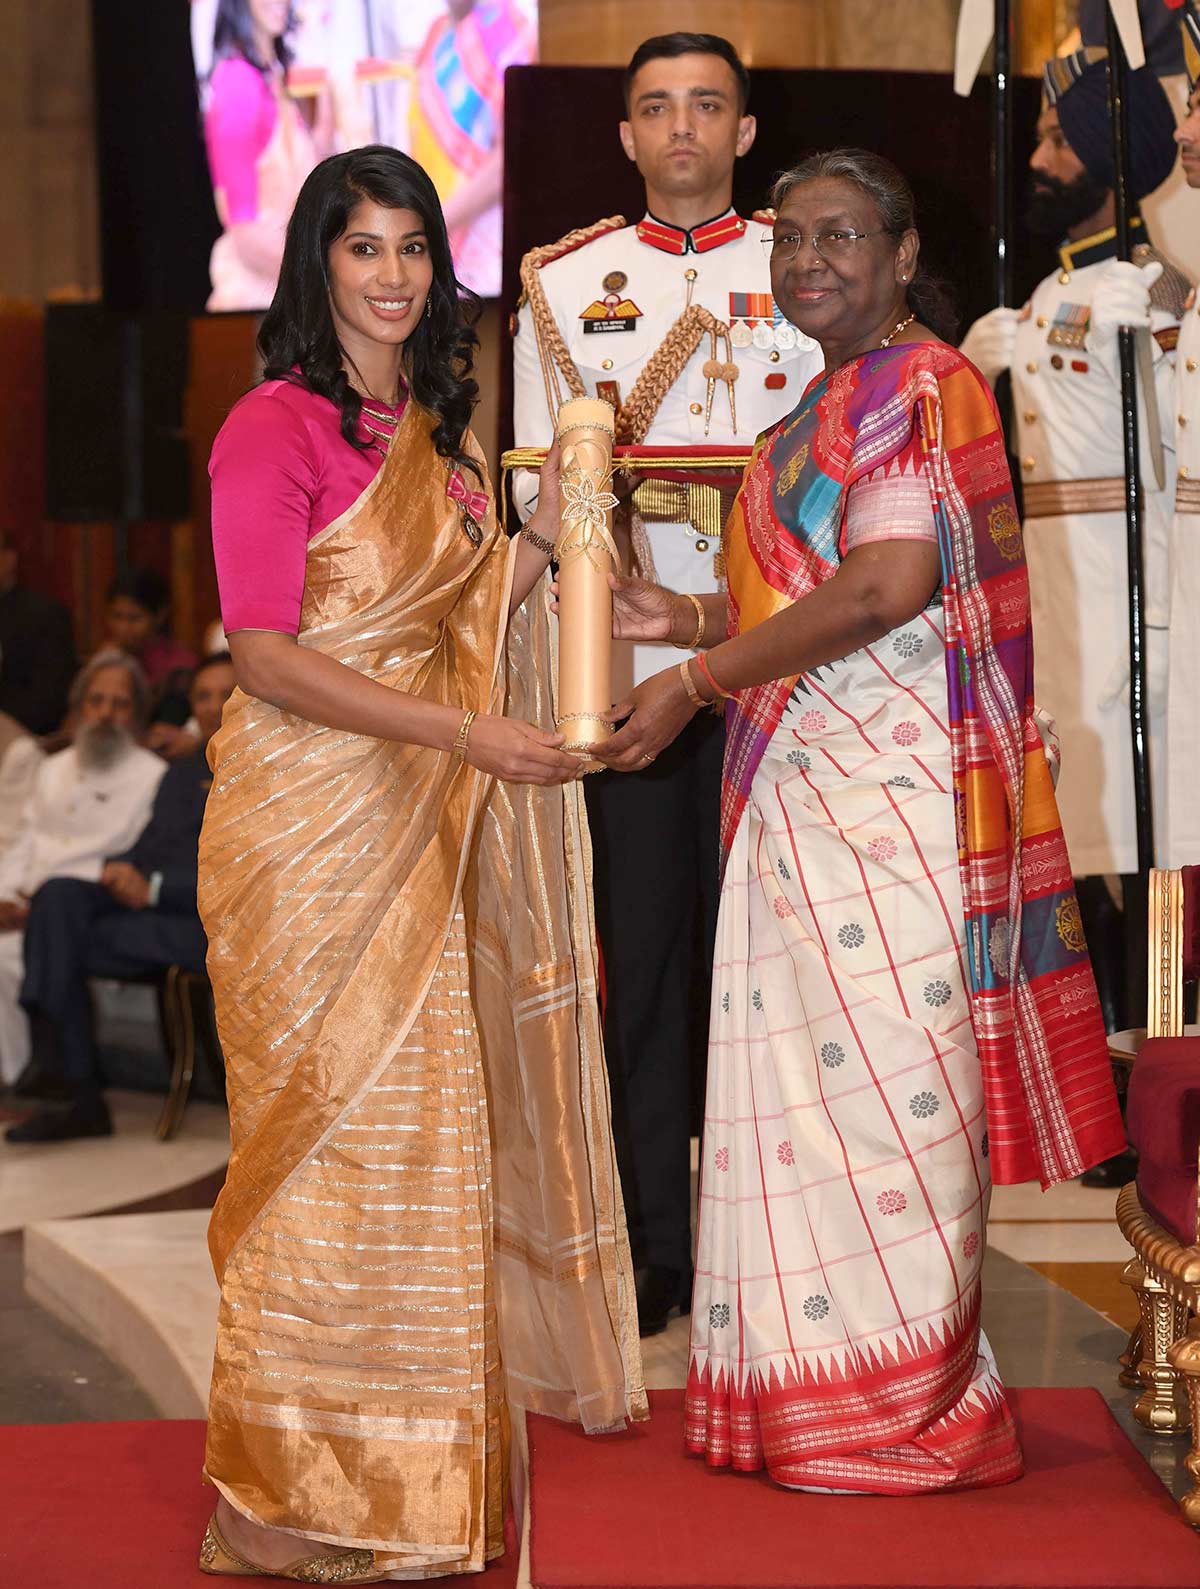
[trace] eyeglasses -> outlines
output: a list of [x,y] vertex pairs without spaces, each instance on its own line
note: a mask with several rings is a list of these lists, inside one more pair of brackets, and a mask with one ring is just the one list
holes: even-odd
[[817,256],[829,263],[847,257],[852,252],[854,244],[867,238],[888,233],[886,228],[863,233],[846,227],[813,234],[788,233],[760,239],[761,244],[769,259],[774,262],[789,262],[796,258],[802,244],[808,240]]

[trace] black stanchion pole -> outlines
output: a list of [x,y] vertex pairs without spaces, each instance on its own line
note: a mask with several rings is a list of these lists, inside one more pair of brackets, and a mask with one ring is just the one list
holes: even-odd
[[1013,232],[1011,82],[1013,30],[1011,0],[994,0],[994,22],[993,135],[991,167],[993,194],[994,297],[997,306],[1011,306],[1013,296],[1012,237]]
[[[1138,863],[1138,871],[1145,875],[1153,865],[1154,847],[1146,693],[1143,518],[1144,500],[1140,469],[1136,363],[1133,329],[1123,326],[1118,331],[1120,360],[1129,608],[1130,710]],[[1118,256],[1123,261],[1131,258],[1126,87],[1128,62],[1111,7],[1107,11],[1109,96],[1114,168],[1114,193]]]

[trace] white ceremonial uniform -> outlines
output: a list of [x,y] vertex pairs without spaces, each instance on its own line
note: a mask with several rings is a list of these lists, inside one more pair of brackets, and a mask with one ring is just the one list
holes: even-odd
[[[1112,233],[1061,250],[1063,268],[1039,283],[1018,324],[1011,373],[1019,457],[1025,496],[1024,542],[1029,573],[1038,704],[1055,718],[1063,754],[1057,797],[1074,876],[1135,872],[1137,857],[1129,707],[1128,606],[1120,380],[1115,337],[1106,348],[1089,347],[1088,322],[1092,294],[1116,250]],[[1166,698],[1170,599],[1168,553],[1174,486],[1174,354],[1164,350],[1179,322],[1173,313],[1152,306],[1155,389],[1165,460],[1165,489],[1156,489],[1144,401],[1140,417],[1144,519],[1148,710],[1156,841],[1159,858],[1167,854],[1167,749]]]
[[[0,860],[0,900],[15,900],[31,896],[45,881],[58,876],[98,881],[105,860],[129,850],[148,822],[157,788],[166,772],[166,762],[140,747],[133,747],[111,767],[101,769],[81,768],[75,748],[68,748],[46,759],[39,769],[18,835]],[[28,1020],[17,1002],[23,973],[23,935],[18,931],[0,933],[0,1079],[11,1083],[29,1059]]]
[[1168,694],[1168,865],[1174,867],[1200,863],[1200,580],[1200,294],[1193,289],[1185,309],[1176,350],[1176,495],[1170,547],[1171,597],[1171,655]]
[[[665,396],[644,439],[644,445],[700,450],[737,445],[752,446],[758,434],[791,411],[823,362],[817,345],[781,318],[770,297],[769,263],[761,239],[771,236],[772,226],[730,212],[687,233],[652,220],[607,232],[541,267],[541,279],[548,303],[589,395],[605,396],[615,383],[620,402],[627,399],[642,368],[691,301],[731,326],[732,358],[739,371],[733,387],[736,428],[725,382],[718,380],[711,394],[702,368],[711,355],[706,336]],[[514,428],[517,447],[547,447],[553,439],[556,417],[548,408],[530,305],[520,311],[514,349]],[[718,545],[687,524],[645,523],[659,582],[676,591],[700,593],[716,588],[713,559]],[[641,681],[665,667],[675,653],[660,645],[619,643],[614,648],[614,690]],[[522,520],[532,512],[537,476],[521,472],[514,481],[514,498]],[[607,296],[618,297],[638,312],[603,322],[584,313]]]

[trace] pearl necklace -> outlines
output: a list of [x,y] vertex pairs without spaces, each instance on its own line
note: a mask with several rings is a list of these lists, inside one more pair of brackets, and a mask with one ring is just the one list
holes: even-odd
[[880,346],[885,348],[889,347],[894,338],[915,321],[915,313],[909,313],[907,317],[898,322],[887,335],[881,339]]

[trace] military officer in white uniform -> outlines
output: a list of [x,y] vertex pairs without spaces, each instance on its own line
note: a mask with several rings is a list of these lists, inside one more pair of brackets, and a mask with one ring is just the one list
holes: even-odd
[[[619,126],[623,148],[646,180],[647,214],[634,226],[614,217],[529,255],[522,273],[529,297],[519,313],[514,351],[515,439],[518,447],[548,446],[554,434],[556,399],[543,367],[558,352],[573,365],[584,391],[614,403],[620,440],[700,454],[751,447],[758,433],[790,411],[821,364],[818,350],[775,311],[767,266],[771,224],[741,216],[731,206],[734,163],[754,142],[755,120],[746,113],[747,72],[729,43],[712,35],[674,34],[648,40],[634,53],[626,77],[627,119]],[[605,1037],[614,1097],[614,1121],[638,1284],[642,1333],[655,1333],[691,1295],[689,1101],[704,1057],[718,885],[718,806],[724,726],[704,713],[654,765],[635,775],[600,773],[585,782],[594,845],[597,911],[607,984]],[[715,590],[720,515],[718,494],[646,485],[634,497],[633,550],[639,571],[685,593]],[[617,644],[616,696],[663,667],[663,646]],[[518,512],[527,518],[538,486],[529,472],[514,480]]]
[[[1104,52],[1089,50],[1048,63],[1038,145],[1031,159],[1030,226],[1048,237],[1062,238],[1059,268],[1040,284],[1023,310],[996,309],[970,329],[962,349],[990,378],[1010,368],[1025,511],[1024,532],[1030,584],[1039,704],[1056,719],[1063,760],[1057,796],[1109,1029],[1130,1024],[1124,1005],[1120,923],[1103,875],[1136,873],[1137,855],[1128,696],[1128,607],[1118,327],[1137,326],[1143,402],[1140,416],[1145,546],[1148,693],[1157,842],[1162,856],[1168,833],[1166,705],[1170,596],[1167,552],[1174,486],[1174,350],[1187,281],[1151,249],[1140,221],[1135,226],[1137,264],[1117,261]],[[1138,199],[1162,184],[1173,165],[1174,114],[1155,76],[1145,69],[1130,74],[1131,178]]]

